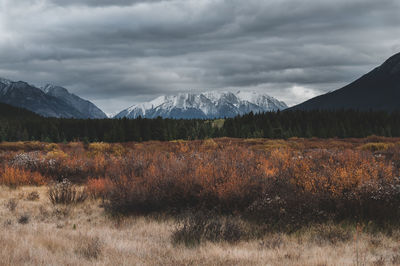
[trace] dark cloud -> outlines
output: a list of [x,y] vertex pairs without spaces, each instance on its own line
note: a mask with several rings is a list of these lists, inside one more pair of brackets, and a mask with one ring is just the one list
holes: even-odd
[[128,6],[138,4],[155,3],[153,2],[171,1],[169,0],[66,0],[49,0],[49,2],[55,5],[60,6],[89,6],[94,7],[115,6]]
[[92,100],[107,112],[118,111],[133,103],[160,95],[186,91],[201,91],[211,89],[247,89],[262,90],[291,104],[297,103],[315,95],[337,88],[355,79],[400,50],[400,3],[396,0],[340,0],[334,1],[298,0],[172,0],[162,1],[114,0],[73,0],[69,1],[53,0],[1,0],[0,5],[0,76],[13,79],[21,79],[39,85],[49,82],[65,86],[75,93]]

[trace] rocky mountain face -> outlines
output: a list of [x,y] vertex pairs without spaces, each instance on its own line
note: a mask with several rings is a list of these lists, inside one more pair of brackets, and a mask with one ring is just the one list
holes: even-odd
[[89,101],[81,98],[76,95],[71,93],[66,89],[62,87],[49,84],[42,88],[42,89],[46,94],[52,96],[61,100],[65,102],[83,114],[88,118],[107,118],[107,115],[95,105]]
[[46,117],[67,118],[106,118],[105,114],[93,104],[88,101],[84,100],[73,94],[71,94],[64,88],[53,86],[48,86],[43,90],[36,87],[25,82],[21,81],[16,82],[0,78],[0,102],[29,110]]
[[400,110],[400,53],[399,53],[391,57],[380,66],[348,85],[335,91],[313,98],[289,109],[300,110],[327,110],[350,109],[360,110],[364,111],[373,110],[396,111]]
[[210,92],[194,94],[195,93],[182,93],[177,95],[165,96],[161,96],[149,102],[134,105],[118,113],[114,118],[135,118],[139,117],[148,118],[155,118],[159,116],[164,118],[187,119],[208,119],[228,117],[233,117],[237,115],[242,115],[251,112],[257,113],[262,112],[282,110],[288,108],[285,103],[267,95],[254,92],[239,92],[235,93],[229,92]]

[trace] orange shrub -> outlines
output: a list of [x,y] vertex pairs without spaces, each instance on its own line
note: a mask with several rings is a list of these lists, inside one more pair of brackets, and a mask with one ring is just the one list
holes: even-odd
[[317,221],[326,217],[365,217],[369,219],[388,217],[400,217],[400,213],[396,208],[396,199],[400,197],[398,174],[399,170],[388,157],[375,155],[371,152],[358,149],[338,148],[323,149],[315,148],[324,145],[324,141],[316,140],[311,149],[298,150],[299,145],[293,150],[287,144],[267,150],[256,150],[249,147],[231,143],[227,145],[214,140],[219,148],[209,149],[204,147],[204,142],[188,142],[184,145],[173,143],[167,144],[174,147],[170,152],[166,147],[149,151],[145,149],[135,150],[119,160],[106,159],[112,163],[105,166],[105,174],[113,184],[107,197],[106,208],[112,212],[123,213],[143,213],[159,211],[194,209],[204,208],[227,213],[241,213],[255,215],[265,222],[272,223],[280,221],[301,223],[311,221]]
[[103,198],[106,196],[107,192],[110,188],[112,184],[111,183],[108,179],[102,178],[99,179],[89,178],[86,185],[87,191],[89,195],[93,198]]
[[25,170],[20,169],[7,166],[6,166],[1,174],[0,179],[0,184],[2,184],[11,187],[16,187],[24,185],[44,185],[46,182],[45,178],[39,173],[37,172],[32,172]]
[[228,213],[238,213],[256,216],[265,222],[270,222],[276,219],[288,221],[318,221],[326,217],[343,218],[362,217],[370,219],[392,217],[400,218],[400,143],[400,139],[393,138],[345,139],[308,139],[270,140],[261,138],[245,140],[226,138],[204,140],[163,142],[157,141],[118,144],[94,143],[86,146],[81,143],[59,144],[49,144],[26,142],[0,144],[0,168],[4,169],[0,174],[0,183],[12,186],[27,184],[42,184],[46,178],[60,181],[67,178],[73,182],[87,185],[89,193],[95,198],[104,197],[108,209],[116,212],[141,213],[160,211],[179,211],[203,208]]

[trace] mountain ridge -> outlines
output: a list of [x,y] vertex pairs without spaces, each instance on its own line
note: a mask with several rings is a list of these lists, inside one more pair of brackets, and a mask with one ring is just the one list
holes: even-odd
[[373,110],[392,111],[396,111],[400,110],[400,104],[398,100],[400,97],[400,53],[397,53],[389,58],[381,65],[347,85],[339,89],[313,98],[293,107],[289,108],[289,110],[326,110],[353,109],[363,111]]
[[61,99],[69,104],[82,113],[87,115],[89,119],[90,118],[107,118],[107,115],[100,109],[95,105],[89,101],[82,98],[74,94],[69,92],[68,90],[63,87],[50,84],[47,84],[41,89],[48,95]]
[[[69,93],[67,89],[57,86],[61,92],[63,91],[62,95],[54,93],[50,88],[47,92],[23,81],[12,81],[8,79],[0,78],[0,102],[32,111],[44,117],[69,118],[106,118],[106,115],[92,103],[73,94]],[[94,114],[86,111],[95,110]],[[79,108],[79,102],[82,106],[85,108]]]
[[190,119],[208,119],[228,117],[233,117],[237,115],[241,115],[252,112],[257,113],[262,112],[282,110],[288,108],[285,103],[265,94],[250,92],[243,92],[239,91],[235,93],[227,91],[220,92],[218,91],[210,91],[201,93],[180,93],[176,95],[166,95],[160,96],[151,101],[134,105],[119,112],[114,118],[135,118],[139,117],[148,118],[155,118],[159,116],[163,118]]

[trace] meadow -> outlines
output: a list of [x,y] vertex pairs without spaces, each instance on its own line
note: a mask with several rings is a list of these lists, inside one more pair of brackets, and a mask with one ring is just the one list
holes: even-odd
[[0,256],[2,265],[45,265],[52,264],[87,265],[130,265],[134,264],[165,265],[209,264],[296,265],[400,265],[400,232],[398,221],[400,217],[400,138],[371,137],[355,139],[310,139],[292,138],[285,140],[222,138],[190,141],[109,143],[86,143],[0,142],[0,241],[3,247]]

